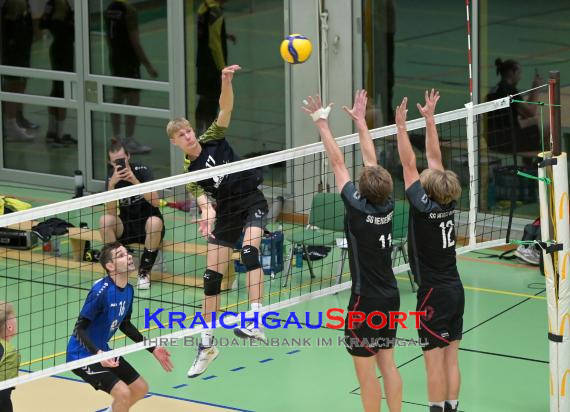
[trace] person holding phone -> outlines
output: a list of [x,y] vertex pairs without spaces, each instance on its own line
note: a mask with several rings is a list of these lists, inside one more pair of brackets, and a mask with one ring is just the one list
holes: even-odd
[[[164,236],[164,223],[162,215],[159,209],[159,198],[157,192],[151,192],[118,200],[120,214],[117,213],[117,202],[110,202],[106,204],[106,212],[100,219],[100,232],[104,243],[118,241],[125,245],[133,243],[144,243],[144,249],[139,267],[138,289],[146,289],[150,288],[150,272],[156,260],[160,245]],[[136,163],[130,163],[130,154],[121,141],[113,140],[108,151],[108,155],[110,168],[106,185],[107,190],[125,187],[153,180],[152,172],[147,166]]]

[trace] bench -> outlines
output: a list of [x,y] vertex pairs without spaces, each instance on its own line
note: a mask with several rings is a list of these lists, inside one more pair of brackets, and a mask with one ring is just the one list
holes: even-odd
[[[72,227],[68,229],[68,238],[70,243],[71,255],[74,262],[82,262],[86,241],[103,243],[99,230],[84,228]],[[208,248],[206,244],[199,244],[188,242],[183,242],[163,241],[161,248],[162,251],[168,251],[183,254],[206,256]],[[158,272],[153,271],[151,274],[151,281],[157,280],[161,281],[168,277],[168,282],[190,286],[203,287],[203,281],[202,276],[193,277],[189,276],[171,274],[166,272]],[[240,256],[239,252],[233,252],[229,266],[228,274],[224,278],[222,282],[222,290],[227,290],[231,288],[235,278],[235,273],[233,260],[239,260]],[[132,245],[139,248],[145,247],[141,244],[133,243]],[[101,266],[97,264],[98,267],[102,270]]]

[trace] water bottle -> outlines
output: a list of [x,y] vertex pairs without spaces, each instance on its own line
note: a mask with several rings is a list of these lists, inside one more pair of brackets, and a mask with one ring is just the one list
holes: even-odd
[[58,237],[54,237],[53,248],[53,252],[54,256],[59,257],[61,257],[60,242],[60,241]]
[[[91,261],[87,259],[88,254],[91,252],[91,243],[88,239],[85,243],[82,253],[83,253],[82,258],[82,260],[87,261]],[[88,224],[85,222],[80,222],[80,228],[83,229],[88,229]]]
[[295,250],[295,266],[298,268],[302,268],[303,266],[303,250],[302,246],[298,245],[296,245]]
[[263,238],[261,242],[261,265],[263,270],[265,274],[270,274],[271,270],[271,239],[269,238]]
[[78,198],[83,196],[84,186],[83,175],[81,170],[76,170],[74,173],[74,179],[75,193],[74,198]]

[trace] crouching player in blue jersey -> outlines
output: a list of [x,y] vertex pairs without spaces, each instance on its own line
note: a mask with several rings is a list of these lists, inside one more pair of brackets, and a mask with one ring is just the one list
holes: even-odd
[[[67,363],[110,350],[108,343],[118,329],[135,342],[143,342],[143,336],[130,321],[134,292],[133,288],[128,282],[128,273],[136,270],[132,258],[118,241],[105,245],[101,252],[100,262],[107,273],[106,277],[96,282],[88,294],[67,347]],[[118,412],[129,411],[130,407],[147,394],[149,385],[123,357],[110,359],[73,370],[73,372],[96,389],[105,391],[113,397],[113,404],[107,411]],[[164,347],[153,347],[148,349],[160,363],[164,370],[171,371],[173,367],[169,353]]]

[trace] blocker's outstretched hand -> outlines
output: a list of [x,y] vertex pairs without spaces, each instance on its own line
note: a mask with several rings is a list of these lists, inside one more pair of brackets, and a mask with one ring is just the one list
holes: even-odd
[[407,109],[407,97],[404,97],[400,105],[396,107],[396,113],[395,115],[397,128],[399,129],[406,130]]
[[425,106],[421,106],[418,102],[417,107],[420,113],[424,118],[433,117],[435,113],[435,108],[437,103],[440,98],[439,92],[432,88],[431,92],[425,91]]
[[330,103],[326,108],[323,108],[322,102],[320,96],[318,95],[314,97],[308,96],[303,102],[302,108],[305,112],[309,114],[315,123],[328,123],[328,116],[334,104]]
[[352,109],[348,108],[347,106],[343,106],[343,109],[356,123],[361,122],[365,122],[366,111],[367,103],[367,90],[357,90],[355,94],[354,103]]

